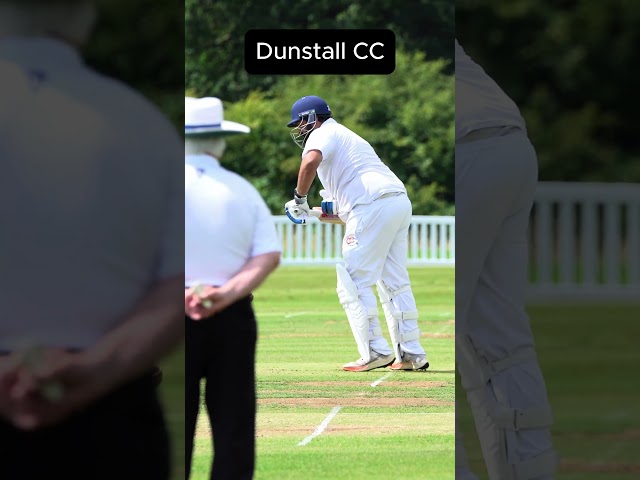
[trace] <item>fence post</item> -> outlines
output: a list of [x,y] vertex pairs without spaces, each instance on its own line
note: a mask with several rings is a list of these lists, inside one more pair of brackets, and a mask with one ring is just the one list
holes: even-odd
[[640,297],[640,184],[624,184],[553,182],[539,182],[532,214],[534,233],[531,243],[533,276],[529,290],[529,298],[533,300],[589,300],[625,299],[637,301]]
[[[310,265],[317,264],[332,264],[341,260],[342,239],[344,234],[344,225],[324,223],[314,218],[304,225],[295,225],[285,216],[278,215],[273,217],[278,234],[281,238],[283,249],[282,264]],[[455,265],[455,218],[451,216],[412,216],[409,234],[409,261],[411,265],[423,266],[446,265],[451,266]]]

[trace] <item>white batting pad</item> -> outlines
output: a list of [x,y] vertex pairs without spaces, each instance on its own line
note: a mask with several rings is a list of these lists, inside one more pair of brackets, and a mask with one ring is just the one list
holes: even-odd
[[417,322],[418,316],[418,311],[405,312],[397,309],[392,300],[394,295],[404,292],[406,289],[400,289],[394,292],[391,291],[382,280],[377,282],[377,290],[383,309],[397,361],[399,362],[402,357],[401,344],[420,339],[420,332]]
[[365,306],[359,298],[358,289],[346,269],[342,264],[336,264],[337,278],[337,291],[339,300],[345,310],[359,352],[361,356],[367,363],[371,360],[370,356],[371,352],[369,344],[370,335],[369,330],[369,316],[377,316],[377,309],[367,310]]

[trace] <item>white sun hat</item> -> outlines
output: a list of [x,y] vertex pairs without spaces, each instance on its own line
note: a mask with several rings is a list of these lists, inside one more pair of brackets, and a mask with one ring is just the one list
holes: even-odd
[[245,134],[250,132],[250,128],[242,124],[232,121],[224,120],[223,107],[221,100],[215,97],[193,98],[195,97],[185,97],[185,136],[218,136],[240,134]]

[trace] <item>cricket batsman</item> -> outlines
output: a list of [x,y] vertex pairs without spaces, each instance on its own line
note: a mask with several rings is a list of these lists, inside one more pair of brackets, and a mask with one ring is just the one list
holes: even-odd
[[[537,157],[527,135],[525,122],[516,105],[494,81],[465,52],[456,40],[455,46],[456,97],[456,363],[474,420],[490,480],[553,480],[557,462],[550,434],[552,419],[543,376],[538,363],[528,316],[524,308],[524,290],[526,285],[528,256],[527,231],[537,178]],[[469,469],[460,434],[456,434],[456,480],[478,480]]]
[[[292,139],[303,151],[294,198],[285,204],[285,211],[292,221],[299,224],[301,217],[309,216],[310,207],[307,201],[307,194],[317,173],[322,186],[322,211],[327,214],[337,214],[346,226],[342,246],[343,264],[337,264],[337,294],[347,316],[361,358],[342,366],[345,371],[361,372],[388,366],[393,370],[426,370],[429,365],[425,351],[419,341],[418,313],[406,265],[408,253],[408,231],[412,214],[412,206],[403,183],[381,160],[368,142],[332,118],[331,108],[322,98],[315,96],[303,96],[292,105],[290,123]],[[391,347],[383,335],[378,318],[378,304],[372,288],[375,284],[380,298],[391,340]]]

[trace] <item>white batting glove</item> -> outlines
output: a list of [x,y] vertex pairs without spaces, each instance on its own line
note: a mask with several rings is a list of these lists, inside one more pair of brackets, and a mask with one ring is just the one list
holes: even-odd
[[304,203],[299,204],[296,199],[291,200],[285,204],[285,212],[287,216],[293,223],[298,224],[305,224],[309,216],[310,208],[308,204],[305,199]]

